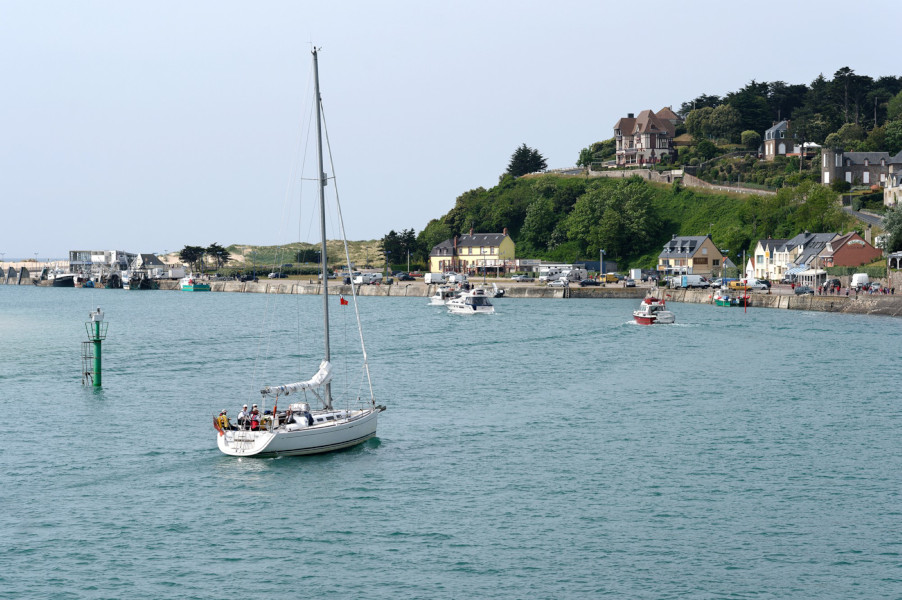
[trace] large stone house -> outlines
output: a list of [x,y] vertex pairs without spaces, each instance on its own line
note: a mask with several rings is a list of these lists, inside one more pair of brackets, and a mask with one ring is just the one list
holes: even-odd
[[655,113],[650,110],[643,110],[636,118],[632,112],[626,117],[619,119],[614,127],[614,133],[616,145],[616,162],[618,166],[653,164],[660,162],[662,156],[674,154],[673,141],[676,125],[680,123],[680,118],[668,106]]
[[474,273],[484,268],[493,271],[502,273],[514,267],[515,245],[504,227],[503,233],[480,233],[474,234],[472,228],[468,234],[455,236],[435,246],[430,253],[430,272],[461,272]]
[[869,186],[878,185],[882,187],[886,186],[891,170],[896,173],[902,172],[902,152],[891,157],[888,152],[844,152],[840,150],[831,150],[825,148],[822,153],[822,184],[829,185],[835,181],[843,180],[853,185],[865,185]]
[[710,235],[704,236],[675,236],[665,245],[663,250],[659,255],[657,268],[658,272],[664,275],[673,274],[696,274],[710,276],[721,271],[724,258],[722,254],[712,241]]

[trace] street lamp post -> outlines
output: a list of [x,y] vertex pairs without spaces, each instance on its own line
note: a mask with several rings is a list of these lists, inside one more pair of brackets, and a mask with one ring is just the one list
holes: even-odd
[[605,252],[602,248],[598,251],[600,252],[599,273],[599,278],[603,277],[604,275],[604,256]]

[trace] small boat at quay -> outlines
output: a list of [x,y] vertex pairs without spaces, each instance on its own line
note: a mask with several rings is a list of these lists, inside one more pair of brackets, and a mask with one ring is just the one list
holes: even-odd
[[76,274],[65,272],[59,269],[54,269],[47,274],[47,278],[51,283],[52,287],[75,287],[75,280]]
[[455,314],[494,314],[494,308],[485,290],[481,288],[477,288],[463,294],[447,302],[449,312]]
[[188,275],[180,280],[179,284],[181,291],[191,291],[195,292],[206,291],[210,291],[211,287],[209,283],[199,281],[195,275]]
[[675,315],[670,311],[666,310],[665,301],[654,297],[647,297],[641,302],[640,309],[633,312],[633,317],[636,322],[643,325],[660,324],[673,324],[675,321]]
[[747,294],[742,296],[732,295],[726,292],[722,292],[714,296],[714,303],[716,306],[731,307],[741,306],[748,303],[749,297]]

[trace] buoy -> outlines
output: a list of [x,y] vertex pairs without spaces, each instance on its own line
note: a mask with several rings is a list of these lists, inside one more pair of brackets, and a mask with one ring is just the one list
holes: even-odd
[[108,324],[103,319],[104,315],[99,306],[96,311],[89,313],[90,321],[85,323],[89,340],[83,343],[83,377],[82,381],[83,385],[90,379],[94,388],[100,388],[102,384],[102,342],[106,336]]

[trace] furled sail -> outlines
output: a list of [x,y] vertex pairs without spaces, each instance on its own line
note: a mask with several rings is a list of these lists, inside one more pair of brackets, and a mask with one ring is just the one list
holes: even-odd
[[261,390],[261,394],[265,397],[285,396],[299,391],[321,387],[330,382],[332,378],[332,366],[330,361],[323,361],[320,366],[318,371],[310,380],[277,386],[267,386]]

